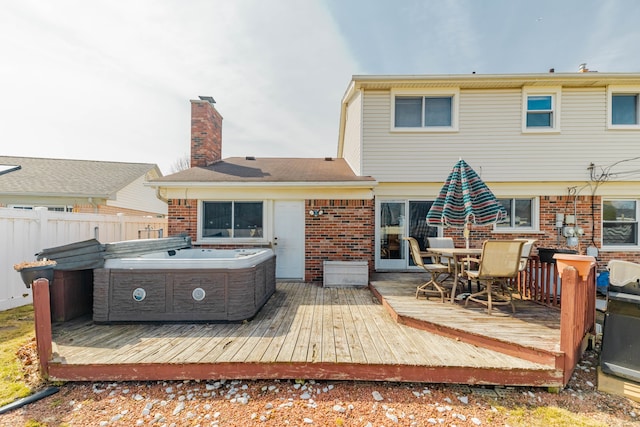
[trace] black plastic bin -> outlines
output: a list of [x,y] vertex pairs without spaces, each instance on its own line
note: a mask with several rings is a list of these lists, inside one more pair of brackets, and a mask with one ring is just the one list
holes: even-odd
[[556,253],[573,254],[579,253],[575,250],[560,248],[541,248],[537,248],[539,257],[541,262],[546,263],[556,263],[556,261],[553,257]]

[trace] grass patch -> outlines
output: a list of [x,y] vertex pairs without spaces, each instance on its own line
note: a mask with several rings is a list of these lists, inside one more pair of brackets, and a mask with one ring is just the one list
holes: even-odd
[[17,355],[18,350],[25,345],[35,337],[34,323],[34,313],[32,304],[0,312],[0,354],[0,407],[22,397],[28,396],[32,391],[30,386],[26,381],[21,362]]
[[595,421],[586,416],[578,415],[564,409],[552,406],[543,406],[533,408],[519,407],[506,409],[506,408],[499,409],[507,415],[507,424],[511,426],[536,427],[562,427],[566,426],[577,427],[607,427],[607,424]]

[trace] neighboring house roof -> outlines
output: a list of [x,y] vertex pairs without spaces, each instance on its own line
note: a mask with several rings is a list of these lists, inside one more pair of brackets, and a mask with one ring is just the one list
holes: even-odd
[[152,183],[300,183],[337,182],[374,183],[375,181],[372,177],[356,175],[343,158],[271,158],[231,157],[219,161],[205,168],[201,167],[192,168],[170,175],[151,180]]
[[132,182],[151,171],[153,176],[162,176],[156,164],[97,161],[0,156],[0,165],[13,166],[20,166],[20,168],[0,175],[0,194],[94,197],[108,198]]

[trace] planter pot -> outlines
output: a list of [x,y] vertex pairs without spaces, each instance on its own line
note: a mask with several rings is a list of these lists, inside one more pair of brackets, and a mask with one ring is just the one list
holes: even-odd
[[25,267],[19,271],[22,279],[26,287],[30,288],[32,282],[40,278],[44,278],[48,280],[50,284],[53,280],[54,274],[54,265],[44,265],[46,266]]

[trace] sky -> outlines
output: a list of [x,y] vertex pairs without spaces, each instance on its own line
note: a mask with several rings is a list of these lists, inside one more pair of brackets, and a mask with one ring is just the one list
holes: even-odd
[[0,0],[0,155],[146,163],[157,164],[165,175],[175,172],[177,164],[190,153],[190,101],[201,96],[212,96],[224,120],[222,158],[238,156],[277,157],[324,157],[337,155],[340,102],[353,75],[546,73],[552,67],[557,72],[576,72],[581,63],[598,72],[640,72],[640,2],[631,0],[181,0]]

